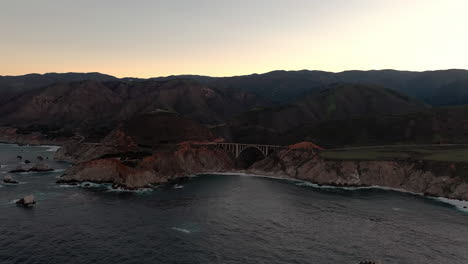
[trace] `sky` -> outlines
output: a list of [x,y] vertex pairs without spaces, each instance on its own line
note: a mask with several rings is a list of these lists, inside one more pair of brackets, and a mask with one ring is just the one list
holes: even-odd
[[217,76],[228,76],[267,72],[274,70],[320,70],[336,72],[352,70],[390,69],[419,71],[457,68],[468,69],[468,0],[228,0],[0,0],[0,75],[18,75],[30,73],[63,72],[101,72],[120,77],[151,77],[178,74],[193,74]]

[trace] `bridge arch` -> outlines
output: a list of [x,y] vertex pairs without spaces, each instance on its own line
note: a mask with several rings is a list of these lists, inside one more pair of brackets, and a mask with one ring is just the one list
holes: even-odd
[[265,159],[267,156],[264,151],[265,151],[263,148],[255,146],[245,146],[239,150],[239,152],[234,161],[236,167],[242,169],[246,169],[250,167],[257,162]]
[[260,147],[253,145],[251,146],[243,146],[236,155],[236,158],[239,158],[243,152],[249,149],[255,149],[259,151],[263,156],[263,158],[265,158],[269,155],[265,152],[265,149],[263,149]]
[[232,153],[235,157],[236,159],[239,158],[239,155],[249,148],[253,148],[259,151],[263,156],[263,158],[266,158],[271,152],[284,147],[272,145],[249,144],[237,143],[226,143],[222,142],[224,143],[209,143],[205,145],[214,145],[225,150],[226,151]]

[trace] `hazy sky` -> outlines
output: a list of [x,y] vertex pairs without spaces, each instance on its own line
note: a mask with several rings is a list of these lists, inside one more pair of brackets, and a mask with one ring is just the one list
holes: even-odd
[[425,70],[456,68],[468,68],[468,0],[0,0],[0,75],[16,75],[28,73],[63,72],[92,72],[97,71],[118,76],[146,77],[188,73],[219,76],[225,76],[265,72],[280,69],[290,70],[311,69],[331,71],[380,69]]

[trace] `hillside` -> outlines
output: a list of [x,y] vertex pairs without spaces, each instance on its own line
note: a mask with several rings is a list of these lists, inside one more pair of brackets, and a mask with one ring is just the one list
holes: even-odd
[[115,127],[118,123],[131,118],[136,115],[159,110],[174,112],[193,119],[203,124],[217,124],[234,115],[247,110],[264,102],[255,96],[245,92],[225,92],[210,88],[191,80],[171,80],[169,81],[155,81],[127,82],[117,81],[107,82],[85,81],[69,83],[59,83],[26,92],[12,99],[0,106],[0,125],[8,126],[21,127],[27,130],[40,130],[46,133],[53,130],[72,131],[79,131],[83,134],[93,135],[98,134],[103,135]]
[[[226,91],[242,91],[253,93],[266,100],[280,104],[291,102],[309,93],[320,90],[334,83],[347,83],[371,85],[375,85],[391,89],[418,99],[434,106],[443,106],[468,104],[468,70],[446,70],[419,72],[388,70],[356,71],[348,71],[336,73],[331,72],[302,70],[303,71],[274,71],[262,74],[227,77],[214,77],[198,75],[176,75],[146,79],[138,78],[122,78],[121,81],[136,83],[151,80],[160,82],[180,79],[193,80],[209,87]],[[59,82],[63,83],[87,80],[92,80],[102,82],[119,80],[113,76],[97,73],[82,74],[78,73],[51,73],[42,75],[34,74],[19,76],[0,76],[0,102],[4,101],[19,93],[33,89],[39,88]]]
[[[148,113],[137,116],[125,122],[118,130],[128,137],[131,138],[134,143],[141,146],[157,146],[161,144],[175,144],[187,141],[212,141],[218,138],[209,129],[190,119],[185,118],[175,113],[163,112],[156,112]],[[116,133],[115,131],[104,139],[104,143],[113,139]]]
[[25,92],[57,83],[64,83],[89,80],[102,82],[107,81],[117,80],[117,78],[109,75],[98,73],[48,73],[46,74],[30,74],[19,76],[0,76],[0,103],[5,102],[13,97]]
[[351,83],[358,84],[375,85],[391,89],[416,98],[429,104],[436,106],[442,106],[464,104],[468,104],[468,71],[464,70],[447,70],[420,72],[399,71],[393,70],[361,71],[348,71],[337,73],[318,71],[312,71],[304,70],[302,71],[275,71],[263,74],[257,74],[241,76],[218,78],[211,80],[212,85],[225,89],[240,89],[257,94],[274,102],[281,103],[290,102],[295,100],[308,93],[319,90],[333,83]]
[[[396,116],[429,111],[429,106],[393,91],[377,87],[362,85],[344,84],[346,85],[334,85],[329,88],[311,94],[291,104],[270,108],[254,110],[241,114],[224,125],[215,127],[214,130],[233,141],[240,142],[259,142],[266,143],[281,142],[281,144],[291,144],[307,137],[309,129],[328,121],[333,123],[342,120],[352,120],[356,118],[369,117]],[[342,132],[344,130],[336,130]]]

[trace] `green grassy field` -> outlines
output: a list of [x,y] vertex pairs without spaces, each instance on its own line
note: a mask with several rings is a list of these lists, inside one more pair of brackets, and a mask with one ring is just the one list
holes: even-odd
[[320,153],[320,156],[325,159],[334,160],[402,160],[409,159],[424,160],[439,161],[462,162],[468,162],[468,146],[464,145],[452,146],[439,146],[435,145],[431,146],[422,146],[414,145],[412,146],[387,146],[371,147],[353,148],[330,150],[326,150]]

